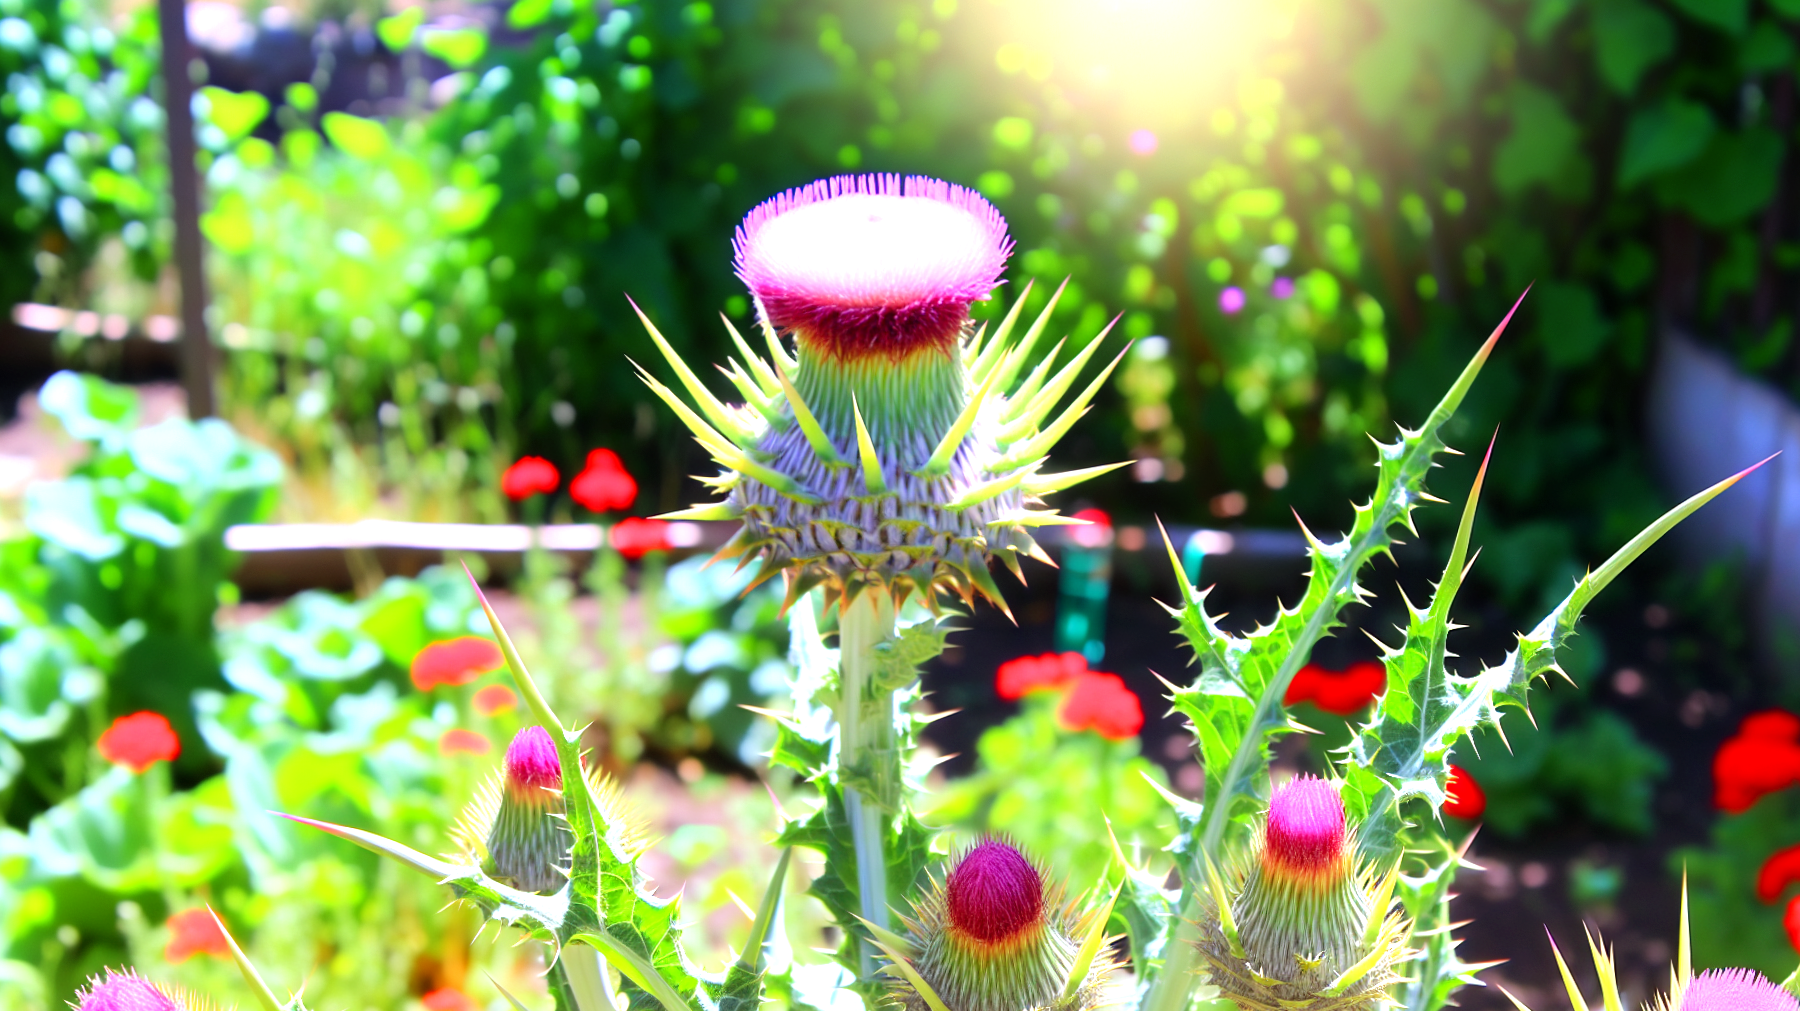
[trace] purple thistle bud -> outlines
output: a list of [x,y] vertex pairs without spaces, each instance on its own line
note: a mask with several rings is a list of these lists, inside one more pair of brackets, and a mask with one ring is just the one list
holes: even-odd
[[488,874],[518,890],[547,894],[560,890],[565,882],[573,838],[563,816],[565,809],[562,770],[553,739],[543,727],[533,725],[520,730],[508,747],[503,763],[502,790],[485,836]]
[[1300,776],[1275,789],[1271,798],[1265,835],[1264,862],[1266,872],[1317,879],[1322,883],[1334,881],[1347,872],[1346,822],[1344,805],[1336,790],[1322,778]]
[[1012,245],[1003,217],[983,199],[968,189],[923,177],[869,175],[829,178],[780,194],[752,210],[734,238],[738,274],[757,297],[768,322],[779,331],[790,330],[839,360],[881,353],[897,360],[924,346],[947,352],[968,318],[969,303],[987,298],[1000,277]]
[[92,978],[86,991],[77,994],[76,1011],[187,1011],[185,1002],[130,970],[120,974],[108,968],[104,979]]
[[946,889],[948,918],[952,929],[982,942],[997,943],[1011,939],[1023,931],[1041,924],[1044,910],[1043,883],[1038,871],[1018,850],[1004,842],[987,839],[968,852],[947,878]]
[[1715,969],[1699,973],[1686,985],[1678,1011],[1797,1011],[1800,1007],[1800,1001],[1756,972],[1746,969]]

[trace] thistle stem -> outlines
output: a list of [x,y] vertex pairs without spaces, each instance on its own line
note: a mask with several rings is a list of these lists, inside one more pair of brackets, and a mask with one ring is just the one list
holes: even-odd
[[[857,889],[863,918],[886,929],[890,922],[887,893],[885,841],[891,816],[897,806],[900,779],[894,717],[895,688],[876,683],[874,647],[893,636],[896,615],[892,599],[883,589],[868,589],[843,608],[840,619],[840,650],[839,773],[856,859]],[[869,979],[875,970],[875,949],[865,938],[860,947],[860,975]]]

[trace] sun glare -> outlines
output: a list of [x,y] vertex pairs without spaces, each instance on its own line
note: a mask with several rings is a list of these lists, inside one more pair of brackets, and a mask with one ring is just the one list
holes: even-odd
[[1207,117],[1218,100],[1235,92],[1238,79],[1272,43],[1282,40],[1294,29],[1295,1],[1249,2],[1242,0],[1032,0],[999,3],[997,61],[1002,69],[1056,82],[1075,102],[1111,105],[1122,122],[1151,134],[1136,139],[1133,145],[1153,145],[1153,131],[1177,127]]

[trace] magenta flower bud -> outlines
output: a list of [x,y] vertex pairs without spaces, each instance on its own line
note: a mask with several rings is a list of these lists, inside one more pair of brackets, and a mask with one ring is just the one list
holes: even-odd
[[1288,877],[1297,883],[1316,888],[1331,887],[1350,872],[1345,811],[1340,797],[1330,784],[1316,777],[1300,776],[1277,788],[1271,798],[1262,854],[1263,873]]
[[951,929],[975,942],[990,944],[1011,940],[1023,932],[1042,928],[1044,907],[1043,884],[1039,872],[1016,848],[996,840],[987,840],[968,852],[949,876],[945,888],[948,919]]
[[[980,842],[956,859],[943,884],[916,905],[917,919],[907,921],[915,953],[913,967],[950,1011],[1025,1011],[1056,1006],[1071,975],[1084,971],[1075,965],[1081,925],[1075,911],[1061,900],[1060,891],[1047,888],[1042,870],[1009,843],[991,839]],[[1059,1011],[1083,1011],[1104,1002],[1104,978],[1114,965],[1103,957],[1088,967],[1074,999]],[[911,1011],[924,1011],[928,1004],[906,984],[900,984],[893,995]]]
[[86,989],[78,994],[74,1005],[77,1011],[189,1011],[190,1002],[178,992],[154,984],[130,970],[120,974],[109,968],[104,978],[94,977]]
[[1402,958],[1408,928],[1401,917],[1388,915],[1391,892],[1371,869],[1358,870],[1343,801],[1331,782],[1303,775],[1275,788],[1249,858],[1223,875],[1209,916],[1202,920],[1201,950],[1222,993],[1245,1009],[1290,1008],[1296,1011],[1347,1011],[1369,1007],[1398,977],[1392,966]]
[[562,770],[554,742],[544,727],[533,725],[518,732],[506,751],[498,796],[484,839],[487,853],[486,870],[493,878],[523,891],[549,895],[561,889],[566,881],[573,838],[565,820]]
[[1746,969],[1715,969],[1697,973],[1687,985],[1682,995],[1678,1011],[1800,1011],[1800,1001],[1780,987],[1754,971]]

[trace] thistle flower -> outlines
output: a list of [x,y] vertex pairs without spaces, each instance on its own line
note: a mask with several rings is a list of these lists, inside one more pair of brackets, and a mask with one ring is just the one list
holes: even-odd
[[108,968],[104,978],[97,976],[90,979],[87,988],[77,993],[73,1006],[78,1011],[199,1011],[195,1001],[180,990],[152,983],[130,970],[120,973]]
[[641,368],[646,383],[679,414],[725,471],[707,482],[727,497],[675,516],[694,519],[742,518],[743,528],[721,556],[763,561],[760,579],[785,576],[791,601],[813,586],[825,586],[828,603],[852,601],[866,587],[880,587],[902,600],[915,591],[932,604],[938,592],[953,592],[971,602],[976,592],[1005,607],[987,567],[995,555],[1017,572],[1017,555],[1040,553],[1027,528],[1062,520],[1051,512],[1031,509],[1037,498],[1112,469],[1107,467],[1054,475],[1039,473],[1046,453],[1076,421],[1117,360],[1053,421],[1050,413],[1102,342],[1097,338],[1052,376],[1055,350],[1014,389],[1056,302],[1054,297],[1016,346],[1010,339],[1024,296],[991,336],[969,326],[969,306],[994,291],[1011,249],[1004,220],[987,201],[960,187],[920,177],[864,176],[824,180],[777,196],[751,211],[736,234],[737,271],[755,297],[771,360],[764,361],[732,330],[748,368],[734,361],[725,373],[746,401],[734,407],[717,400],[652,326],[651,335],[700,409],[698,414]]
[[1233,876],[1230,892],[1216,869],[1209,866],[1213,905],[1202,921],[1201,948],[1215,984],[1244,1011],[1344,1011],[1374,1007],[1397,977],[1392,965],[1403,958],[1408,927],[1400,915],[1388,913],[1396,877],[1392,872],[1378,880],[1370,868],[1357,868],[1343,803],[1331,783],[1304,775],[1276,788],[1246,867]]
[[[481,865],[486,874],[514,889],[549,895],[562,889],[567,880],[573,836],[565,820],[564,781],[554,742],[545,728],[533,725],[519,731],[507,748],[498,772],[483,784],[451,830],[464,858]],[[632,859],[644,846],[639,824],[615,783],[599,772],[589,772],[586,786],[608,831],[605,841],[622,860]]]
[[905,949],[889,953],[903,958],[915,981],[904,971],[892,994],[908,1011],[924,1011],[931,1006],[926,990],[949,1011],[1031,1011],[1045,1007],[1065,1011],[1093,1008],[1104,1002],[1104,980],[1114,963],[1097,955],[1098,944],[1083,945],[1084,937],[1104,928],[1104,912],[1085,919],[1061,899],[1060,889],[1046,888],[1044,873],[1012,845],[992,838],[974,845],[958,858],[941,886],[935,887],[915,905],[916,918],[907,921],[910,937],[899,940]]
[[1800,1007],[1795,997],[1757,973],[1747,969],[1715,969],[1699,973],[1687,985],[1681,997],[1677,1011],[1797,1011]]

